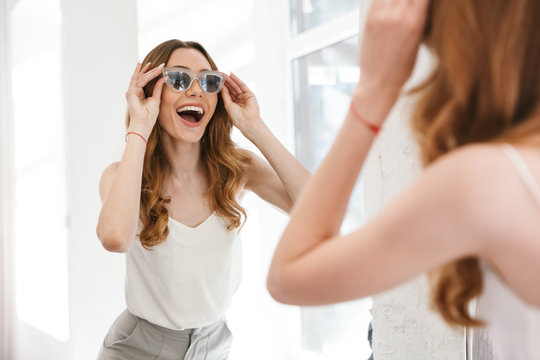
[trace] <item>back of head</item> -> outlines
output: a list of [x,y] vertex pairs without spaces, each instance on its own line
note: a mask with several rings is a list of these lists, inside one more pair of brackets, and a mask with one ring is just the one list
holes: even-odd
[[[537,22],[540,18],[540,0],[432,0],[425,38],[425,43],[435,56],[437,61],[434,70],[425,82],[414,91],[419,94],[419,100],[413,113],[412,125],[421,150],[424,164],[428,164],[457,147],[472,143],[501,141],[516,142],[525,141],[532,134],[540,134],[540,27]],[[465,259],[447,265],[431,274],[433,303],[449,323],[461,325],[480,325],[467,312],[467,303],[482,290],[482,280],[477,259]]]
[[525,123],[532,119],[538,109],[540,94],[540,3],[536,0],[433,0],[425,36],[425,43],[437,59],[437,65],[429,78],[419,89],[422,93],[413,117],[413,125],[421,147],[425,164],[458,146],[476,142],[490,141],[501,138],[518,138],[515,134]]

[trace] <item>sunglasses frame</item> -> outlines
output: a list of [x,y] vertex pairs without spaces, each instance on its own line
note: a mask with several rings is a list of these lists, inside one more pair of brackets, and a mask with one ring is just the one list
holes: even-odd
[[[220,92],[224,85],[225,81],[225,75],[223,72],[212,70],[205,70],[195,73],[187,68],[179,67],[164,67],[162,71],[162,76],[164,77],[165,81],[169,87],[173,90],[177,92],[184,92],[188,90],[192,86],[195,78],[199,84],[200,88],[207,94],[215,94]],[[191,80],[189,84],[185,90],[179,90],[173,87],[168,73],[172,73],[174,72],[183,72],[189,75]],[[211,92],[207,92],[201,85],[201,80],[206,74],[210,74],[220,77],[221,81],[219,88],[215,91]]]

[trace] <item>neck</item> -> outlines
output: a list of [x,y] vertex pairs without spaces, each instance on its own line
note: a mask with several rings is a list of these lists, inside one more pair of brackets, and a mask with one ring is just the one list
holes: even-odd
[[204,165],[201,158],[201,141],[195,143],[175,140],[173,139],[167,134],[162,134],[161,140],[163,143],[164,148],[171,167],[171,175],[176,178],[190,178],[201,174],[204,170]]

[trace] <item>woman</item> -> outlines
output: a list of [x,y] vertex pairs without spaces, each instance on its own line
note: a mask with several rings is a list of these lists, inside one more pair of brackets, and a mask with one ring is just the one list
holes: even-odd
[[[318,305],[350,300],[382,292],[426,271],[430,272],[433,303],[449,324],[472,326],[487,324],[499,359],[539,359],[540,317],[540,84],[540,2],[533,0],[438,0],[431,3],[427,0],[373,0],[361,44],[360,66],[362,75],[352,98],[350,110],[328,155],[296,204],[289,223],[276,250],[268,277],[268,289],[278,301],[289,304]],[[432,74],[417,91],[419,99],[413,114],[413,125],[427,168],[421,177],[377,217],[353,233],[343,236],[337,234],[353,187],[373,141],[413,69],[422,38],[438,60]],[[469,301],[478,296],[485,317],[477,320],[468,311]]]
[[[104,248],[111,252],[127,252],[126,290],[127,310],[116,320],[105,339],[99,359],[177,359],[227,359],[231,338],[224,319],[224,314],[240,281],[241,251],[237,236],[245,212],[238,202],[241,194],[248,189],[288,213],[310,173],[282,146],[261,120],[255,96],[237,76],[220,73],[205,49],[199,43],[170,40],[154,48],[136,68],[126,94],[128,105],[126,145],[121,161],[110,165],[101,176],[100,191],[103,203],[97,227],[97,234]],[[237,148],[230,137],[233,124],[260,149],[270,164],[250,152]]]

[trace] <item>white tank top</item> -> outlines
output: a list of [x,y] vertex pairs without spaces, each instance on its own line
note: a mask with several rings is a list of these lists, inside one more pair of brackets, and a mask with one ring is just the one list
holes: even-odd
[[[526,303],[513,292],[485,262],[481,261],[483,273],[483,281],[484,287],[482,295],[477,300],[477,313],[480,318],[486,319],[487,328],[477,330],[476,341],[477,350],[473,352],[474,356],[471,360],[540,360],[540,308],[534,307]],[[485,351],[491,346],[491,351]],[[480,351],[485,352],[481,357]]]
[[169,234],[166,240],[150,250],[143,249],[138,236],[126,256],[126,283],[125,287],[127,308],[133,314],[157,325],[176,330],[206,326],[220,319],[228,308],[233,294],[237,289],[241,279],[242,253],[240,241],[236,230],[227,231],[228,221],[213,213],[203,223],[193,228],[169,218]]
[[[476,309],[478,317],[486,319],[487,325],[486,329],[478,329],[473,332],[473,343],[472,360],[540,360],[540,308],[529,305],[516,295],[503,281],[487,262],[481,261],[484,289],[477,301]],[[540,206],[540,188],[521,156],[511,145],[504,145],[503,151],[511,162],[530,194]]]

